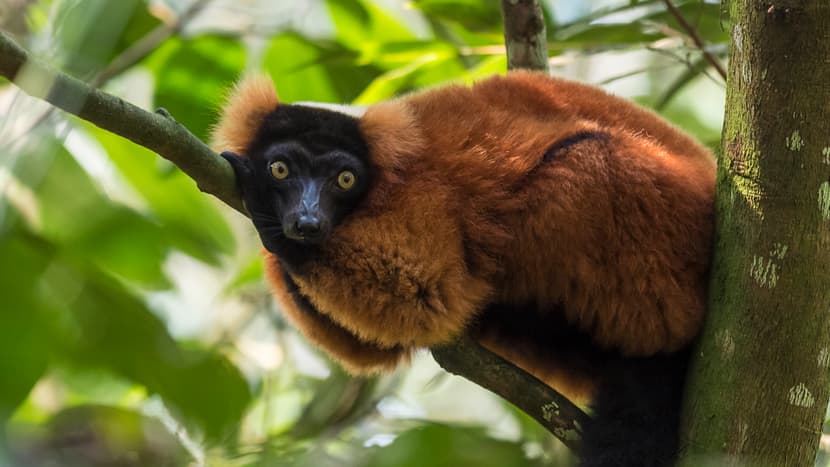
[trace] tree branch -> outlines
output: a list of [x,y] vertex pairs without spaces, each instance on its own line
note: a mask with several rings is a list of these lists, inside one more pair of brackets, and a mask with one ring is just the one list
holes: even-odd
[[507,52],[509,69],[527,69],[548,71],[547,41],[544,18],[539,0],[502,0],[501,5],[504,22],[504,35]]
[[[147,112],[119,98],[95,89],[83,82],[58,71],[33,58],[6,35],[0,32],[0,75],[14,82],[24,91],[115,134],[119,135],[153,151],[175,164],[194,180],[202,191],[213,195],[244,214],[244,209],[237,191],[233,172],[229,164],[215,153],[161,108],[155,113]],[[535,419],[570,448],[579,450],[581,436],[581,427],[588,417],[563,396],[529,374],[486,349],[466,335],[457,341],[433,350],[436,360],[449,372],[460,375],[508,400]]]
[[504,398],[532,417],[574,452],[579,452],[581,447],[582,428],[588,420],[587,415],[565,397],[531,375],[492,352],[486,349],[469,336],[465,335],[448,345],[431,349],[433,357],[446,371],[464,377]]
[[55,70],[33,57],[4,33],[0,31],[0,75],[12,81],[26,93],[44,100],[65,111],[75,115],[113,133],[126,138],[157,153],[177,166],[196,182],[200,190],[213,195],[242,213],[246,213],[237,191],[233,171],[229,164],[162,109],[154,113],[148,112],[115,96],[100,91],[75,78]]
[[685,18],[680,10],[673,4],[671,0],[662,0],[669,12],[676,20],[696,46],[702,53],[707,62],[711,64],[722,78],[726,80],[727,76],[726,71],[718,59],[707,50],[703,41],[695,28]]

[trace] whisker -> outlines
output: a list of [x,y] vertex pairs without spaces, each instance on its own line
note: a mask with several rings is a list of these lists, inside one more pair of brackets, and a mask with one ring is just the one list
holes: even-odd
[[272,215],[267,215],[256,213],[252,213],[252,219],[259,220],[276,222],[277,223],[281,223],[280,219]]

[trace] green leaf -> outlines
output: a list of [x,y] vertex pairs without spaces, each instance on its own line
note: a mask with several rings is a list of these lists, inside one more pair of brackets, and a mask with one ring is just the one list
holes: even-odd
[[496,74],[503,74],[507,72],[507,59],[506,55],[495,55],[484,59],[477,65],[464,74],[464,81],[468,83]]
[[420,69],[416,74],[413,82],[416,89],[426,88],[458,80],[466,75],[467,70],[463,65],[460,60],[454,57],[441,59],[440,56],[437,60],[433,61]]
[[387,42],[412,40],[417,37],[405,26],[384,11],[373,2],[357,0],[325,0],[336,30],[338,42],[354,50],[363,50],[372,48]]
[[158,155],[125,139],[85,123],[84,129],[97,139],[106,150],[110,159],[123,177],[147,202],[152,218],[158,221],[161,236],[173,246],[192,256],[210,264],[218,265],[222,255],[233,253],[235,246],[234,237],[227,222],[217,207],[217,203],[210,197],[199,191],[194,181],[177,169],[169,173],[162,169],[164,164]]
[[375,67],[358,64],[358,54],[337,44],[323,41],[312,42],[294,33],[286,33],[275,36],[271,41],[264,57],[265,68],[274,79],[280,99],[286,102],[310,101],[343,103],[353,100],[381,71]]
[[393,42],[381,44],[377,49],[373,50],[371,54],[367,53],[361,56],[360,60],[373,63],[385,69],[392,69],[400,67],[421,59],[423,56],[432,56],[438,59],[448,59],[458,57],[458,50],[451,45],[443,41],[427,40]]
[[123,0],[116,2],[109,0],[64,0],[60,5],[56,18],[57,30],[55,42],[62,52],[62,69],[77,76],[86,77],[91,73],[101,68],[130,45],[158,25],[160,21],[149,14],[143,0]]
[[232,295],[238,292],[242,289],[252,284],[261,285],[263,277],[264,269],[263,258],[258,254],[245,263],[241,269],[228,283],[223,292],[228,295]]
[[[653,41],[665,37],[665,33],[654,25],[666,24],[686,35],[661,1],[650,0],[595,10],[585,17],[569,23],[560,25],[552,30],[552,41],[549,46],[553,49],[619,48],[623,46]],[[726,43],[728,39],[728,26],[720,5],[692,0],[674,3],[688,21],[695,27],[696,33],[708,43]]]
[[[47,163],[48,170],[34,188],[41,207],[41,234],[52,242],[64,246],[76,256],[84,258],[116,276],[155,288],[168,287],[169,283],[162,270],[163,262],[172,246],[158,224],[130,209],[113,203],[100,192],[89,177],[68,152],[56,146],[56,141],[53,145],[54,157]],[[28,167],[38,159],[24,155],[22,165],[15,169],[19,172],[30,171]]]
[[169,335],[164,324],[146,308],[142,302],[116,283],[90,270],[85,270],[86,280],[71,307],[81,333],[75,344],[74,362],[87,365],[102,366],[145,386],[152,392],[157,393],[178,412],[185,421],[202,429],[208,438],[215,441],[231,434],[235,431],[251,398],[251,392],[240,371],[225,357],[213,351],[183,348]]
[[216,121],[215,111],[221,103],[225,94],[237,79],[244,67],[246,59],[245,49],[239,39],[217,35],[204,35],[189,39],[173,38],[168,40],[145,61],[146,66],[154,73],[156,80],[154,99],[156,106],[166,108],[180,122],[201,139],[207,140],[210,126]]
[[654,105],[655,110],[661,111],[669,104],[672,99],[688,85],[701,75],[709,65],[705,58],[700,57],[691,64],[691,67],[685,67],[682,73],[673,81],[669,85]]
[[0,241],[0,293],[4,298],[0,322],[0,377],[0,418],[7,417],[22,400],[45,369],[49,352],[54,352],[54,359],[64,359],[69,367],[104,368],[144,386],[151,392],[160,395],[186,423],[202,430],[210,440],[216,441],[234,432],[251,398],[250,390],[240,371],[225,357],[215,351],[182,346],[170,336],[163,322],[150,311],[143,302],[120,284],[101,272],[70,246],[63,247],[18,228],[7,233]]
[[20,238],[17,231],[0,236],[0,288],[0,296],[2,300],[0,307],[0,424],[3,424],[25,398],[31,389],[46,370],[51,341],[46,323],[50,305],[42,297],[39,288],[39,280],[49,265],[49,257],[36,249]]
[[368,32],[371,27],[371,19],[368,11],[360,1],[354,0],[327,0],[326,4],[335,27],[338,41],[356,48],[360,46],[369,36]]
[[383,74],[378,77],[355,99],[353,103],[359,105],[371,104],[391,98],[398,94],[411,89],[415,81],[418,72],[437,61],[439,58],[433,55],[427,54],[407,65],[390,71]]
[[557,49],[576,48],[584,49],[597,48],[617,48],[634,44],[652,42],[665,36],[657,31],[649,30],[637,22],[622,24],[604,24],[582,23],[561,29],[555,33],[553,44]]
[[[708,3],[697,1],[689,1],[675,6],[694,29],[696,33],[707,44],[721,43],[728,43],[730,29],[726,12],[719,3]],[[679,25],[673,15],[669,11],[662,10],[648,15],[642,19],[667,24],[684,34],[688,33]]]
[[542,464],[527,459],[520,444],[487,437],[483,429],[430,424],[410,430],[397,437],[393,443],[375,451],[364,465],[368,467],[384,467],[388,466],[405,467],[458,466],[495,467],[525,467]]
[[473,31],[502,31],[502,22],[500,4],[498,0],[416,0],[411,3],[426,15],[456,22]]

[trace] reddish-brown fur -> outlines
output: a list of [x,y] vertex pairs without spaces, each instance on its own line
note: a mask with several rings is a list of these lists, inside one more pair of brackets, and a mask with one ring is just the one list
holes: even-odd
[[[562,305],[568,320],[590,333],[599,346],[637,357],[678,350],[697,336],[703,315],[711,235],[715,166],[709,150],[647,110],[585,85],[524,71],[485,80],[471,87],[448,86],[370,107],[359,122],[370,149],[370,159],[381,175],[363,204],[337,227],[325,247],[326,254],[304,277],[293,277],[300,290],[322,314],[314,317],[302,312],[288,295],[277,261],[266,252],[267,275],[287,316],[310,338],[355,372],[394,367],[412,349],[446,342],[461,332],[488,303],[534,305],[543,311]],[[277,106],[276,96],[262,91],[262,79],[244,82],[232,98],[216,133],[217,148],[244,152],[265,110]],[[531,350],[484,335],[485,344],[573,396],[590,392],[590,370],[575,378],[551,359],[540,360]],[[596,132],[608,135],[567,146],[550,161],[541,161],[546,151],[556,143],[581,132]]]

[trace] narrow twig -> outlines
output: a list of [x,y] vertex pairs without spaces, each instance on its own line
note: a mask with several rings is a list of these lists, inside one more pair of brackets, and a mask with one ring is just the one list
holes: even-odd
[[539,0],[502,0],[501,5],[504,22],[504,35],[509,69],[528,69],[545,71],[549,70],[548,62],[545,23],[544,18]]
[[497,355],[484,348],[469,336],[464,336],[449,345],[432,349],[433,358],[447,371],[464,377],[504,398],[532,417],[549,431],[571,450],[578,453],[581,447],[582,428],[588,420],[588,416],[568,399],[534,377]]
[[[666,49],[658,47],[646,46],[646,50],[654,53],[663,55],[683,65],[690,70],[696,67],[694,63],[687,57],[682,56],[672,49]],[[700,72],[707,78],[715,84],[722,86],[724,85],[724,81],[719,79],[710,73],[707,66],[700,69]],[[704,56],[704,62],[710,63],[707,61]]]
[[[101,87],[108,81],[142,60],[155,50],[162,42],[178,32],[212,0],[197,0],[173,22],[160,25],[148,33],[113,59],[110,63],[88,83],[93,87]],[[24,135],[48,119],[54,113],[54,107],[47,110],[30,124],[28,129],[19,133]]]
[[91,85],[98,87],[112,78],[139,62],[151,53],[165,40],[176,34],[193,18],[206,7],[211,0],[196,0],[171,23],[164,23],[149,32],[118,55],[92,80]]
[[[12,81],[25,92],[111,132],[126,138],[157,153],[177,166],[197,182],[200,190],[213,195],[241,212],[245,212],[237,191],[233,171],[229,164],[164,111],[150,113],[117,97],[93,88],[77,79],[53,69],[39,60],[35,59],[4,33],[0,32],[0,75]],[[15,79],[22,70],[22,79]]]
[[688,36],[702,53],[705,58],[716,70],[723,80],[726,80],[727,74],[723,66],[718,59],[707,50],[705,45],[694,26],[689,23],[677,7],[673,4],[671,0],[662,0],[669,12],[684,30]]

